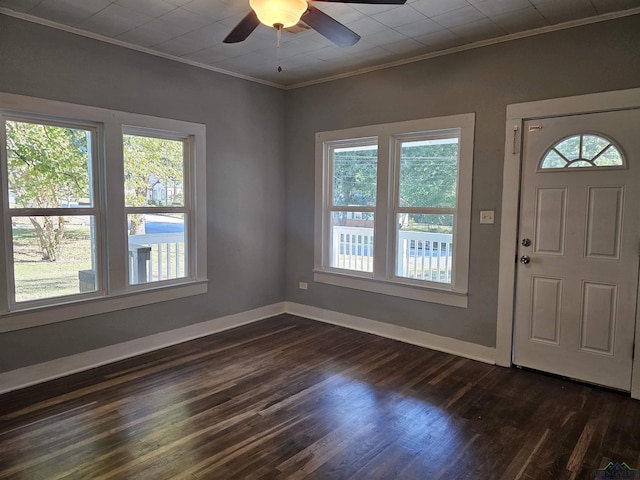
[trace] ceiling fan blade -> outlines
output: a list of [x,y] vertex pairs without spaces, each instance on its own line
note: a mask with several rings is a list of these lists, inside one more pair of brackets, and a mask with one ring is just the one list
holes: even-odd
[[223,43],[237,43],[245,40],[256,28],[260,23],[257,16],[253,10],[251,10],[234,28],[227,36],[223,41]]
[[301,20],[337,45],[343,47],[354,45],[360,38],[360,36],[342,24],[320,10],[309,4],[308,9],[302,16]]
[[377,4],[400,5],[405,4],[407,0],[311,0],[314,1],[332,2],[343,3],[370,4]]

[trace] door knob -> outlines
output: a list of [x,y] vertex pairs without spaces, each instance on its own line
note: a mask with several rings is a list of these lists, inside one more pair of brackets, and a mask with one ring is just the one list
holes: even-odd
[[526,255],[523,255],[520,259],[520,263],[525,264],[531,263],[530,262],[530,257]]
[[531,240],[527,238],[523,238],[521,242],[521,245],[525,247],[529,247],[531,244]]

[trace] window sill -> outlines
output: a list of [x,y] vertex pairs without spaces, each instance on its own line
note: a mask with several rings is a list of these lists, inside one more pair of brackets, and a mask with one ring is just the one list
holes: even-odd
[[351,275],[332,272],[320,271],[316,270],[314,273],[314,281],[327,284],[404,298],[426,302],[435,303],[463,308],[468,308],[468,294],[465,292],[457,292],[426,287],[403,284],[395,282],[377,280],[369,278],[356,277]]
[[145,305],[207,293],[208,282],[204,279],[184,284],[158,287],[136,292],[128,292],[122,295],[94,298],[55,305],[51,305],[24,310],[4,313],[0,314],[0,333],[18,330],[89,316],[121,310]]

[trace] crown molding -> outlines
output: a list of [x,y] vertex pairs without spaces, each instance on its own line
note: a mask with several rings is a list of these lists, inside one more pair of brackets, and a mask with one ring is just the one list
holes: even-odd
[[4,7],[0,7],[0,13],[5,15],[52,28],[81,36],[133,50],[185,64],[222,74],[249,81],[281,89],[285,88],[283,85],[219,68],[198,62],[157,51],[149,48],[140,46],[116,39],[59,23],[31,15],[26,13],[18,12],[12,10]]
[[476,42],[422,55],[364,68],[345,73],[306,82],[303,82],[283,87],[288,90],[309,86],[359,75],[385,69],[417,62],[429,59],[474,49],[553,32],[625,17],[640,14],[640,7],[636,7],[631,9],[622,11],[614,12],[539,28],[516,33]]
[[359,69],[353,71],[289,85],[275,83],[254,77],[226,70],[161,52],[84,30],[37,17],[26,13],[19,12],[0,6],[0,14],[6,15],[89,38],[196,67],[241,79],[284,90],[291,90],[324,83],[381,70],[465,51],[520,39],[625,17],[640,14],[640,7],[595,16],[566,22],[517,33],[502,36],[430,53]]

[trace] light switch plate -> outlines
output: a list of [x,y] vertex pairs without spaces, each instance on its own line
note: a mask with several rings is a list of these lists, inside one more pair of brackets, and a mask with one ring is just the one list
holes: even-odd
[[483,210],[485,211],[480,211],[480,224],[494,224],[494,217],[495,211],[493,210]]

